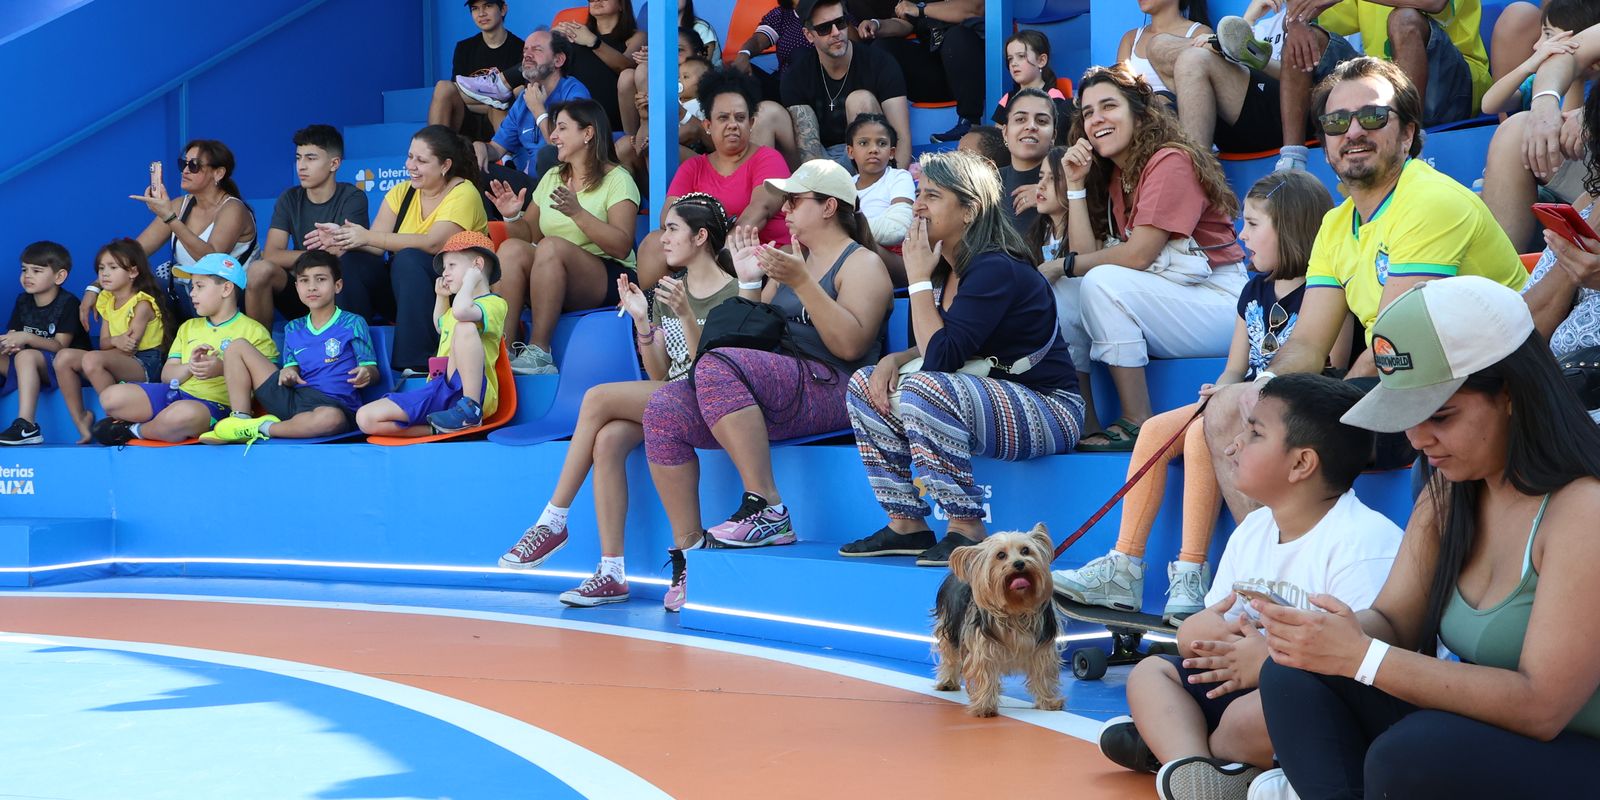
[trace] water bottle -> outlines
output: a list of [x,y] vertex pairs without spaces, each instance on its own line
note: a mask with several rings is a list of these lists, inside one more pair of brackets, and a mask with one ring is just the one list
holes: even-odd
[[171,379],[168,386],[167,399],[169,403],[174,402],[179,398],[180,392],[180,381],[177,379]]

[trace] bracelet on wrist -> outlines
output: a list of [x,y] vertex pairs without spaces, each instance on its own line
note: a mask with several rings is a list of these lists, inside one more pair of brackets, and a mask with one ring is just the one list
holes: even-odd
[[738,288],[741,290],[759,290],[763,288],[763,282],[759,280],[754,281],[738,281]]
[[507,217],[503,217],[503,221],[508,223],[520,221],[525,215],[526,209],[521,209],[513,216]]
[[1083,200],[1087,198],[1087,191],[1083,189],[1074,190],[1070,189],[1066,191],[1065,196],[1068,201],[1075,200]]
[[1358,682],[1368,686],[1373,685],[1382,662],[1390,648],[1389,644],[1374,637],[1371,641],[1362,661],[1353,677]]
[[917,294],[923,292],[930,292],[934,289],[931,281],[921,281],[909,284],[907,288],[908,296]]
[[1063,256],[1064,262],[1063,274],[1067,277],[1078,277],[1075,273],[1075,261],[1077,254],[1075,251],[1069,251]]
[[179,217],[176,213],[170,214],[162,220],[163,224],[170,224]]
[[1537,92],[1530,98],[1529,102],[1530,106],[1536,101],[1542,97],[1546,96],[1550,96],[1555,98],[1559,108],[1563,103],[1563,97],[1561,92],[1547,89],[1542,91]]
[[85,287],[85,293],[95,294],[102,291],[101,287],[91,284]]
[[747,49],[741,49],[737,51],[737,55],[742,55],[746,57],[754,57],[751,51]]

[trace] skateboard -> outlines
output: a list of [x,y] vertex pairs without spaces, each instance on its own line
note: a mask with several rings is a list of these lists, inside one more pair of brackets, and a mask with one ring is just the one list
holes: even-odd
[[1077,648],[1072,655],[1072,669],[1074,677],[1080,680],[1097,680],[1103,677],[1109,667],[1134,664],[1150,655],[1177,654],[1176,642],[1151,642],[1147,652],[1138,649],[1146,633],[1162,634],[1175,636],[1177,629],[1167,624],[1158,615],[1130,612],[1081,604],[1056,593],[1054,597],[1055,608],[1069,619],[1105,626],[1111,635],[1113,644],[1110,652],[1095,644]]

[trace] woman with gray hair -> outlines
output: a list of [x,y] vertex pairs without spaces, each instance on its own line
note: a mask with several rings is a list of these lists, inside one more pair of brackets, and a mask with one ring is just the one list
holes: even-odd
[[[1077,392],[1077,375],[1065,342],[1058,334],[1053,292],[1029,257],[1027,247],[1004,216],[1001,179],[991,162],[964,151],[923,155],[921,183],[914,206],[915,219],[904,245],[914,347],[856,371],[848,387],[847,408],[871,487],[890,519],[880,531],[839,548],[842,556],[916,555],[921,566],[945,566],[954,548],[974,544],[985,536],[983,496],[972,475],[971,460],[976,455],[1014,461],[1070,452],[1078,440],[1084,417],[1084,401]],[[948,534],[938,541],[925,521],[928,511],[912,482],[913,467],[923,475],[926,492],[950,520]]]

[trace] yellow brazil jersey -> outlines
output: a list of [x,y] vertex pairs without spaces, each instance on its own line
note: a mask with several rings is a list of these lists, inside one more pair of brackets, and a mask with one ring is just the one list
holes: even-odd
[[[1444,10],[1427,15],[1437,21],[1466,61],[1472,76],[1474,114],[1481,105],[1482,96],[1493,83],[1487,53],[1481,34],[1482,0],[1448,0]],[[1388,17],[1394,8],[1365,0],[1344,0],[1338,5],[1324,11],[1318,17],[1317,22],[1329,31],[1346,36],[1359,32],[1365,55],[1393,60],[1388,35]]]
[[106,321],[109,335],[114,337],[125,335],[130,329],[136,309],[142,303],[147,304],[154,312],[154,316],[145,329],[136,345],[136,350],[141,351],[159,348],[164,338],[164,322],[160,306],[147,292],[136,292],[123,306],[117,307],[111,292],[103,291],[96,298],[95,307],[96,313]]
[[[474,302],[482,312],[482,319],[475,324],[485,355],[485,386],[482,405],[484,417],[492,415],[498,406],[498,390],[496,368],[500,355],[500,343],[508,310],[505,300],[494,293],[475,298]],[[453,314],[448,311],[439,320],[440,339],[436,357],[449,357],[455,327],[458,323]]]
[[[221,358],[234,340],[247,341],[270,360],[277,361],[278,353],[269,331],[259,323],[241,312],[236,312],[232,318],[221,324],[214,324],[207,318],[190,319],[179,327],[169,352],[169,360],[176,359],[185,364],[189,363],[195,349],[202,345],[210,346],[215,357]],[[228,406],[228,396],[224,377],[220,374],[213,378],[204,379],[190,378],[180,385],[181,390],[195,397]]]
[[1468,189],[1420,160],[1412,159],[1405,164],[1400,179],[1369,220],[1360,223],[1353,200],[1347,199],[1326,215],[1314,243],[1307,272],[1307,287],[1343,287],[1348,307],[1370,334],[1389,277],[1480,275],[1520,291],[1528,276],[1514,247],[1481,200]]

